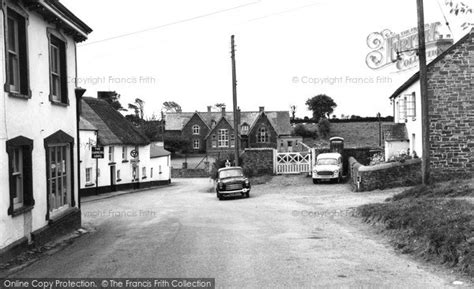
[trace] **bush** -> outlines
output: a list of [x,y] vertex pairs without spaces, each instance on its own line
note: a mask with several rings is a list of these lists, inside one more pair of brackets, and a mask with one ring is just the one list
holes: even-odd
[[172,153],[181,152],[186,153],[188,150],[191,143],[191,141],[181,136],[165,136],[164,141],[164,145],[166,150],[170,151]]
[[383,163],[385,162],[384,157],[384,153],[382,152],[374,154],[370,159],[370,161],[369,165],[371,166]]
[[328,138],[330,133],[330,123],[328,119],[324,118],[321,118],[318,124],[319,128],[319,132],[320,136],[324,138]]
[[295,126],[294,130],[294,134],[300,136],[304,138],[313,138],[317,137],[317,132],[309,129],[304,125],[303,124],[299,124]]

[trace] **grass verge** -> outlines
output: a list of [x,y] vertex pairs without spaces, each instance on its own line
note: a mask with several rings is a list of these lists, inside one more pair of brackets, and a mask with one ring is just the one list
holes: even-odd
[[427,261],[438,264],[443,264],[474,279],[474,205],[471,201],[448,198],[445,196],[469,196],[472,192],[466,194],[466,188],[462,182],[457,186],[453,187],[450,183],[444,183],[433,185],[428,188],[421,186],[409,189],[389,200],[384,203],[364,205],[358,208],[357,213],[368,223],[380,225],[383,232],[387,234],[395,247],[403,253],[410,253]]
[[401,193],[396,195],[392,198],[387,200],[391,200],[395,201],[407,198],[420,198],[424,197],[429,198],[441,198],[445,197],[449,198],[464,197],[474,197],[474,179],[470,179],[468,180],[456,180],[448,182],[434,184],[429,186],[421,185],[408,189]]

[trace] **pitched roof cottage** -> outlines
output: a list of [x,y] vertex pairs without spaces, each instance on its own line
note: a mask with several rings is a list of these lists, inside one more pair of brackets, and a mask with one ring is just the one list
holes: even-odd
[[[141,188],[169,183],[171,178],[170,163],[170,153],[161,146],[153,143],[129,121],[118,112],[105,100],[99,98],[84,97],[82,102],[81,133],[81,141],[87,141],[81,147],[81,175],[81,196],[127,189]],[[96,145],[104,147],[105,158],[97,161],[91,157],[91,147]],[[96,135],[90,134],[95,129]]]

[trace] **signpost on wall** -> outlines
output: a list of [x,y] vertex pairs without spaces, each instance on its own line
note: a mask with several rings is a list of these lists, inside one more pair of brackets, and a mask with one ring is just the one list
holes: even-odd
[[100,159],[104,159],[104,155],[105,155],[104,151],[104,147],[98,146],[93,146],[91,149],[92,155],[91,157],[95,159],[96,159],[96,179],[95,183],[96,187],[96,196],[98,193],[98,160]]

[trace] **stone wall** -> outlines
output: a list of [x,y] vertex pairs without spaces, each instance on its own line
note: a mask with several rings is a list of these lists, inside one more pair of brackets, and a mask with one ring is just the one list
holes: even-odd
[[432,179],[437,181],[458,178],[472,177],[474,173],[474,85],[473,81],[474,57],[474,29],[441,59],[428,69],[428,90],[430,125],[430,155],[431,175]]
[[172,176],[172,178],[206,178],[210,176],[209,170],[203,169],[178,169],[172,168],[171,172]]
[[407,160],[402,163],[400,162],[386,163],[373,166],[365,166],[359,163],[354,157],[349,157],[349,165],[350,181],[354,191],[362,192],[363,191],[369,191],[377,189],[385,189],[389,188],[416,185],[421,183],[421,160],[417,159]]
[[248,177],[254,176],[267,175],[273,175],[274,171],[274,149],[270,148],[262,148],[260,149],[256,148],[254,149],[245,149],[241,156],[243,164],[243,168],[245,173]]

